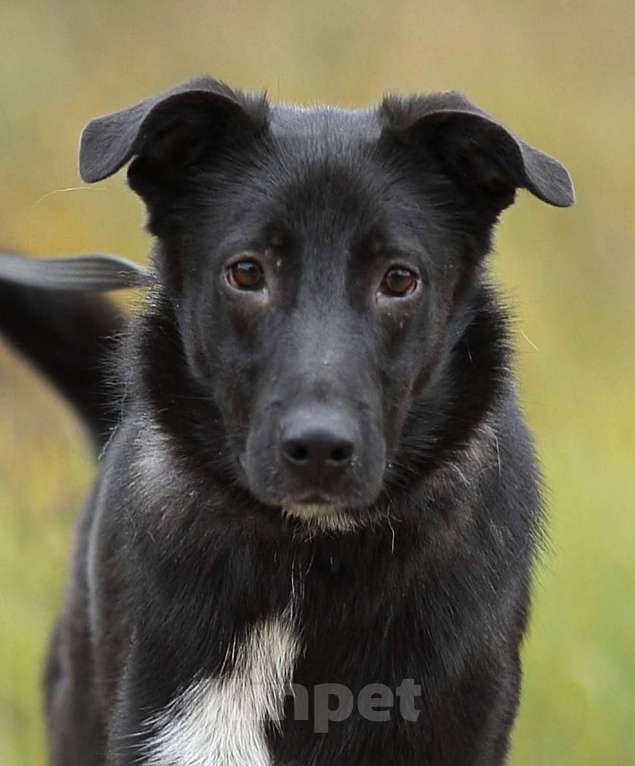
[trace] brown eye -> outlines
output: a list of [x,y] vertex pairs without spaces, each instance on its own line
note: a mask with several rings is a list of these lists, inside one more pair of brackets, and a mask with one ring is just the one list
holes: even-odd
[[242,259],[231,264],[227,271],[227,280],[231,286],[236,289],[250,291],[257,291],[263,288],[265,283],[264,274],[262,267],[255,259]]
[[416,274],[409,269],[401,267],[393,267],[387,271],[382,281],[380,288],[380,292],[389,297],[403,297],[414,292],[418,284],[418,278]]

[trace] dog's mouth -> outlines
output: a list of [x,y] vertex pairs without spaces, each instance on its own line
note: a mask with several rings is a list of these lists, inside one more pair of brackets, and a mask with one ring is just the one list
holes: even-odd
[[324,507],[326,510],[334,505],[332,498],[327,493],[310,493],[292,500],[288,500],[286,504],[290,505],[313,506]]
[[[283,498],[276,501],[272,498],[262,499],[269,505],[280,505],[284,510],[298,509],[297,513],[291,514],[298,516],[307,516],[328,515],[334,512],[340,512],[343,505],[342,499],[320,487],[312,487],[291,494],[286,493]],[[250,484],[245,453],[238,455],[237,461],[240,471],[250,489],[254,491]],[[260,495],[256,490],[253,494]]]
[[326,501],[317,495],[312,501],[300,502],[286,501],[281,504],[284,512],[290,515],[303,518],[307,518],[324,517],[343,512],[341,507],[333,503]]
[[282,505],[282,512],[284,516],[299,520],[308,527],[331,533],[344,533],[353,531],[361,525],[360,517],[347,509],[324,500],[321,496],[314,496],[314,502],[287,502]]

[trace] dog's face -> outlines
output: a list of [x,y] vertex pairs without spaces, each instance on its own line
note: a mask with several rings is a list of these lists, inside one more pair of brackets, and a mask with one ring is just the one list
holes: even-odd
[[[300,124],[287,136],[275,113],[266,147],[253,146],[252,167],[237,176],[235,157],[207,177],[198,175],[198,188],[216,190],[187,211],[186,222],[196,221],[184,245],[182,219],[176,225],[176,241],[166,240],[167,259],[182,258],[190,265],[182,290],[182,326],[191,365],[223,415],[230,444],[251,491],[264,502],[287,507],[306,506],[360,507],[372,503],[381,489],[387,457],[395,450],[415,387],[420,390],[440,351],[458,260],[446,237],[434,231],[441,223],[432,201],[407,188],[378,150],[363,123],[347,132],[327,113],[313,113],[306,119],[313,136]],[[329,145],[330,129],[346,135],[345,144],[336,149]]]
[[379,109],[351,112],[322,108],[273,107],[206,80],[194,82],[120,113],[93,122],[85,131],[80,159],[83,178],[93,181],[110,174],[130,159],[129,183],[148,203],[151,230],[160,240],[159,272],[178,317],[188,370],[220,413],[238,477],[260,501],[305,516],[368,507],[378,498],[392,462],[398,460],[400,441],[412,407],[438,385],[453,348],[469,318],[471,295],[497,214],[512,202],[516,187],[525,186],[552,204],[570,204],[572,191],[566,173],[557,162],[527,146],[456,94],[407,100],[387,99]]

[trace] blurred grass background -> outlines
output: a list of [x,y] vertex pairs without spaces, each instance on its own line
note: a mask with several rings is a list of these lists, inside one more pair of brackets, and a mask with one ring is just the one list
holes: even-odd
[[[579,201],[574,209],[559,212],[521,192],[518,205],[505,214],[491,266],[516,309],[521,394],[537,440],[550,491],[552,550],[540,568],[531,633],[525,649],[525,682],[521,711],[515,732],[512,766],[624,766],[635,762],[635,567],[634,563],[635,439],[635,8],[630,0],[437,2],[325,0],[314,4],[280,0],[233,2],[80,2],[76,0],[0,3],[0,35],[3,65],[0,75],[0,243],[37,254],[107,250],[143,261],[148,247],[140,205],[119,176],[95,187],[76,189],[76,148],[79,131],[88,118],[126,105],[195,73],[210,73],[242,88],[267,88],[272,99],[362,105],[386,92],[459,88],[531,142],[565,161],[575,179]],[[94,470],[84,453],[81,431],[62,403],[5,345],[0,350],[0,766],[30,766],[44,762],[39,680],[45,643],[63,591],[75,515]]]

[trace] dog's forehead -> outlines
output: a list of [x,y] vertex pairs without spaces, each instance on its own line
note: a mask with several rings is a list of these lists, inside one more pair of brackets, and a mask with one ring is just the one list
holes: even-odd
[[377,140],[380,134],[380,125],[375,108],[349,110],[327,105],[305,107],[294,105],[281,104],[272,106],[269,123],[271,134],[278,139],[307,139],[326,148],[330,147],[334,148],[343,144],[358,142],[364,143]]
[[[248,178],[249,183],[231,189],[237,196],[241,220],[251,216],[258,226],[263,218],[268,217],[293,230],[305,232],[319,231],[323,237],[326,230],[343,235],[357,225],[360,216],[368,217],[371,208],[376,218],[381,204],[382,172],[374,160],[372,148],[380,136],[380,128],[375,109],[347,110],[329,106],[302,107],[293,105],[274,105],[271,111],[268,128],[269,144],[255,171]],[[250,204],[244,204],[247,196]]]

